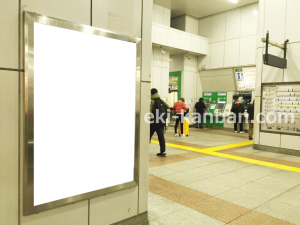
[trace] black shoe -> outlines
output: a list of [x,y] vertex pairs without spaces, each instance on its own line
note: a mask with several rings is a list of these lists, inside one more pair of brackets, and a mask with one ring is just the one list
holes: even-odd
[[253,140],[254,139],[249,137],[249,140]]
[[161,152],[156,154],[158,155],[156,156],[165,157],[166,157],[166,153],[165,152]]

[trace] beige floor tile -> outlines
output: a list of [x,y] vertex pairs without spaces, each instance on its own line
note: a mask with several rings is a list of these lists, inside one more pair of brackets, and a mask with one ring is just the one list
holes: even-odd
[[232,189],[232,190],[222,193],[214,197],[233,203],[237,205],[242,206],[249,209],[253,209],[265,203],[271,199],[255,195],[245,192],[236,189]]
[[261,178],[266,176],[266,175],[258,173],[253,173],[253,172],[241,169],[242,170],[237,170],[226,173],[228,175],[232,177],[234,177],[246,180],[253,181]]
[[168,214],[179,210],[183,208],[184,206],[170,200],[158,195],[153,195],[149,198],[148,203],[148,213],[151,218],[156,219],[157,219]]
[[300,224],[300,208],[290,205],[274,200],[272,200],[255,209],[255,211],[257,211],[271,216],[281,220],[286,221],[293,224]]
[[238,206],[234,204],[214,197],[208,199],[197,204],[191,206],[191,208],[195,210],[225,223],[228,223],[248,212],[250,211],[250,210],[240,206]]
[[217,172],[221,173],[225,173],[236,170],[237,169],[228,166],[224,166],[216,164],[210,164],[212,165],[208,165],[202,168],[204,168],[204,169]]
[[252,182],[250,183],[249,183],[237,188],[237,190],[240,190],[251,194],[256,195],[267,198],[274,198],[287,191],[279,188],[271,187],[270,186]]
[[191,209],[187,208],[185,208],[181,210],[167,215],[159,219],[158,221],[161,222],[166,225],[201,225],[199,224],[208,225],[220,225],[224,224],[223,222],[219,221],[208,216]]
[[290,190],[275,198],[274,200],[278,201],[291,205],[298,207],[300,207],[300,192],[296,191]]
[[192,165],[191,165],[185,162],[189,161],[191,160],[185,160],[187,161],[177,162],[179,163],[174,163],[166,165],[165,164],[165,168],[173,170],[178,172],[181,171],[189,170],[197,167]]
[[177,172],[177,173],[164,176],[162,178],[168,181],[170,181],[180,185],[186,185],[192,183],[193,183],[202,179],[204,179],[199,175],[195,176],[192,174],[191,174],[184,172]]
[[254,181],[256,183],[258,183],[266,185],[273,187],[275,187],[283,189],[290,189],[298,185],[300,182],[296,182],[288,180],[283,180],[281,179],[268,176],[267,176],[265,177],[264,177]]
[[284,155],[279,158],[280,159],[289,161],[296,162],[300,163],[300,157],[298,156]]
[[227,174],[221,174],[221,175],[206,179],[208,181],[209,181],[220,184],[230,187],[235,188],[246,184],[251,182],[251,181],[235,177],[231,176],[226,173]]
[[176,173],[177,171],[167,168],[165,167],[167,166],[159,166],[157,167],[149,168],[149,174],[153,175],[157,177],[161,177],[167,175]]
[[214,156],[204,156],[206,157],[202,157],[198,160],[207,161],[205,162],[215,163],[223,161],[225,161],[230,160],[225,158]]
[[281,170],[281,171],[274,173],[269,176],[270,177],[278,178],[282,180],[286,180],[295,182],[299,182],[300,184],[300,173],[293,172],[289,171],[285,171]]
[[206,200],[210,198],[211,198],[211,196],[204,193],[199,192],[189,188],[183,187],[177,187],[175,188],[169,189],[165,191],[160,193],[160,195],[166,198],[183,205],[189,207],[195,204]]
[[192,159],[184,161],[183,163],[194,167],[197,168],[197,167],[201,167],[209,165],[213,164],[212,163],[205,161],[201,160],[201,158],[196,158],[198,159]]
[[198,191],[205,193],[209,195],[214,196],[232,189],[232,187],[230,187],[223,185],[219,183],[215,183],[210,181],[205,180],[201,180],[203,181],[200,181],[187,185],[187,187],[191,188]]
[[261,152],[256,154],[256,155],[272,158],[279,158],[285,156],[282,154],[270,152],[266,152],[262,151]]

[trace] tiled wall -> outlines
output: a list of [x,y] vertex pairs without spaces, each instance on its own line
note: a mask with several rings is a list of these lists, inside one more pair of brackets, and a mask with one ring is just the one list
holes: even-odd
[[152,53],[152,59],[151,88],[156,88],[161,98],[166,99],[168,98],[169,78],[169,62],[170,58],[169,51],[165,50],[163,50],[167,53],[163,54],[160,48],[154,47],[153,46]]
[[148,191],[148,168],[149,126],[141,118],[140,154],[140,183],[139,187],[121,191],[96,198],[58,208],[37,214],[24,217],[22,208],[23,202],[22,198],[23,170],[23,141],[24,137],[23,130],[24,126],[23,99],[23,11],[30,11],[73,22],[110,30],[122,34],[143,38],[142,47],[141,95],[142,113],[148,112],[150,103],[151,55],[152,48],[151,43],[152,11],[153,0],[63,0],[19,0],[1,1],[0,14],[0,25],[1,29],[0,48],[0,158],[0,225],[46,225],[61,224],[84,225],[110,224],[147,211]]
[[255,56],[257,27],[258,7],[257,3],[229,11],[200,19],[199,20],[199,35],[208,38],[208,52],[207,56],[199,56],[199,65],[204,66],[208,69],[250,65],[255,65]]
[[[300,18],[298,10],[300,6],[300,1],[296,0],[260,0],[259,5],[259,22],[257,44],[257,66],[256,89],[255,95],[256,97],[256,107],[255,112],[257,115],[260,111],[261,91],[261,83],[284,82],[300,82],[300,34],[299,29],[297,29]],[[279,69],[272,67],[263,64],[262,57],[265,51],[264,44],[260,39],[265,36],[267,31],[269,31],[271,40],[283,44],[286,39],[290,39],[287,50],[287,69]],[[300,136],[295,136],[267,133],[259,132],[259,124],[255,124],[254,143],[268,146],[285,148],[289,149],[300,150]],[[269,47],[269,53],[278,56],[283,57],[283,50],[275,47]]]

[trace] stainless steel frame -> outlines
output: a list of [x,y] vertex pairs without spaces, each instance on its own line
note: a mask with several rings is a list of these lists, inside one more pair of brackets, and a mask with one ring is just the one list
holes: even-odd
[[[139,141],[140,119],[140,88],[141,54],[141,39],[123,35],[85,25],[78,24],[58,19],[53,18],[30,12],[24,12],[24,44],[25,48],[24,55],[24,66],[25,70],[24,74],[25,78],[24,86],[25,108],[25,144],[23,184],[23,213],[25,216],[72,203],[92,198],[97,196],[104,195],[117,191],[138,186],[139,169],[138,165],[139,153]],[[67,198],[59,200],[36,206],[34,206],[34,22],[81,32],[125,41],[135,43],[137,44],[136,91],[136,102],[135,119],[135,150],[134,181],[95,191]]]

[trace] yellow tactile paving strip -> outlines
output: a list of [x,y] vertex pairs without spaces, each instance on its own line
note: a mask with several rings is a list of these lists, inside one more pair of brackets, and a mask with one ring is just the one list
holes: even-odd
[[257,212],[251,210],[246,208],[223,200],[198,191],[192,189],[157,177],[150,175],[149,178],[149,191],[154,193],[192,209],[199,212],[209,216],[220,221],[234,225],[259,225],[265,224],[274,225],[279,224],[284,225],[288,225],[291,223],[286,222],[264,214]]
[[[286,165],[270,162],[244,157],[217,152],[217,151],[235,148],[237,147],[248,146],[253,144],[253,142],[251,141],[245,141],[247,142],[242,142],[238,143],[225,145],[200,149],[194,147],[190,147],[182,145],[174,144],[170,143],[166,143],[166,146],[185,150],[190,151],[197,152],[210,155],[226,158],[239,161],[260,165],[284,170],[289,171],[300,173],[300,168],[292,166]],[[153,140],[152,143],[159,144],[159,142]]]

